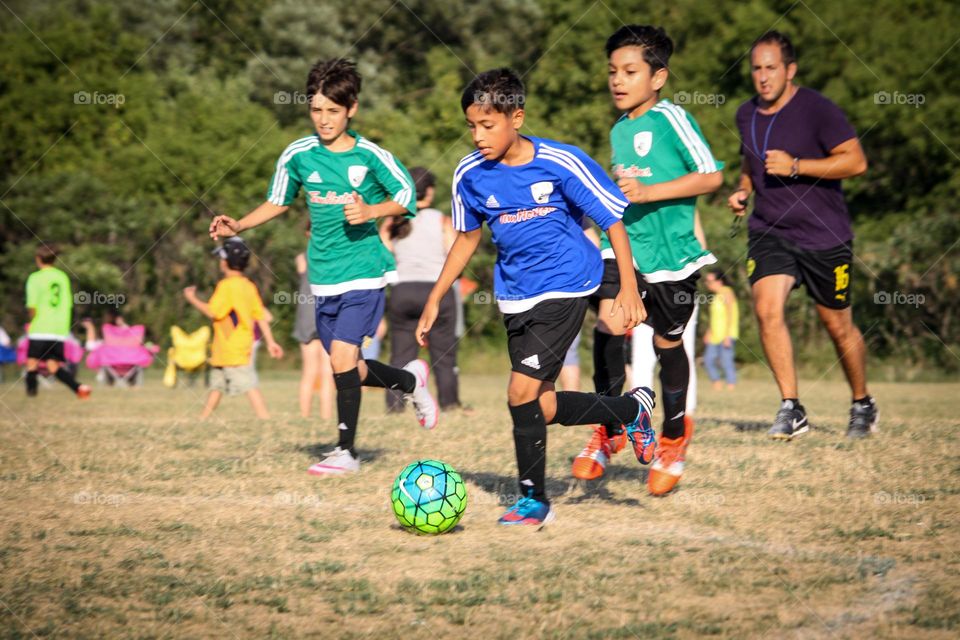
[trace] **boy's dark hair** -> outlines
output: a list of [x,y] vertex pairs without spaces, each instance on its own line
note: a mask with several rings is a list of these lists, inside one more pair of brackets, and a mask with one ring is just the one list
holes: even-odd
[[243,271],[248,265],[251,253],[245,242],[239,237],[235,236],[226,239],[222,245],[214,249],[213,254],[226,261],[228,267],[233,270],[239,271]]
[[357,102],[361,87],[362,80],[354,62],[343,58],[338,58],[329,60],[320,60],[310,70],[307,81],[307,95],[311,100],[314,95],[320,93],[335,103],[346,108],[353,106]]
[[35,257],[44,265],[53,265],[57,257],[55,247],[45,244],[41,244],[36,248]]
[[[410,174],[414,181],[416,190],[416,199],[419,201],[426,197],[427,188],[435,187],[436,181],[434,174],[424,167],[418,167],[410,168]],[[412,231],[411,219],[404,217],[395,219],[389,230],[389,235],[391,239],[402,239],[407,237]]]
[[772,30],[765,33],[755,40],[750,49],[751,54],[756,47],[761,44],[774,44],[780,47],[782,59],[785,67],[797,61],[796,54],[793,44],[787,36],[775,30]]
[[461,106],[464,114],[471,105],[479,105],[486,111],[495,111],[509,116],[519,109],[523,109],[525,105],[525,87],[519,76],[512,70],[508,68],[500,68],[481,73],[474,78],[463,91],[461,98]]
[[651,68],[651,72],[655,72],[662,68],[668,68],[669,60],[674,48],[673,42],[662,27],[656,27],[649,25],[625,25],[608,38],[606,45],[606,51],[608,59],[618,48],[630,46],[641,47],[644,60]]

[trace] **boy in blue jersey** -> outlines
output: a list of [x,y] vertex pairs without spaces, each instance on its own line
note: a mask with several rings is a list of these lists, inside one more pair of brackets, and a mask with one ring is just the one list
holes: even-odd
[[495,296],[505,319],[512,370],[508,393],[522,497],[500,519],[501,524],[543,525],[554,517],[545,492],[546,426],[553,423],[571,425],[612,422],[625,425],[638,457],[644,464],[651,460],[654,437],[649,418],[654,402],[649,389],[635,389],[619,398],[573,392],[556,392],[554,386],[568,348],[581,328],[590,295],[600,286],[603,268],[599,251],[582,232],[581,221],[586,214],[608,233],[624,285],[615,298],[614,310],[622,312],[622,324],[632,328],[646,315],[638,292],[627,234],[620,219],[627,202],[599,165],[576,147],[519,134],[524,120],[525,93],[521,80],[508,68],[481,73],[465,88],[460,101],[477,150],[460,161],[453,178],[453,224],[458,233],[438,280],[427,301],[417,329],[417,338],[422,346],[438,315],[441,299],[466,266],[481,240],[481,224],[487,222],[498,252],[495,268]]
[[[664,423],[653,465],[648,476],[648,492],[660,496],[672,490],[683,473],[686,449],[693,431],[693,422],[684,418],[689,379],[689,366],[681,337],[694,309],[700,268],[717,260],[697,239],[694,232],[695,199],[721,187],[723,163],[716,160],[692,115],[658,95],[669,75],[668,64],[674,45],[662,28],[642,25],[621,26],[607,41],[608,83],[615,107],[624,113],[611,130],[613,169],[628,206],[623,216],[639,274],[638,279],[648,315],[645,322],[654,329],[654,348],[661,365],[660,375]],[[604,243],[600,247],[606,263],[602,285],[592,300],[599,313],[595,344],[595,380],[598,392],[618,393],[623,384],[624,367],[622,322],[606,320],[615,294],[625,283],[619,278],[611,245]],[[609,444],[616,425],[608,424],[598,429],[574,464],[574,476],[599,478],[613,448]],[[593,469],[581,462],[591,459]],[[578,469],[588,470],[589,474],[577,474]]]
[[339,440],[335,449],[308,470],[312,475],[333,476],[360,470],[354,444],[361,401],[361,385],[396,389],[408,395],[421,426],[431,430],[438,423],[438,409],[427,388],[428,365],[422,360],[414,360],[401,369],[360,357],[360,346],[366,337],[373,336],[384,312],[384,285],[397,281],[396,262],[380,240],[375,220],[383,217],[415,214],[414,186],[408,172],[392,154],[348,128],[357,110],[361,79],[354,63],[343,59],[317,62],[308,75],[307,90],[315,133],[291,143],[279,157],[266,201],[238,221],[224,215],[214,217],[209,229],[212,238],[229,237],[270,220],[286,211],[302,188],[305,192],[311,223],[311,238],[307,253],[309,282],[316,301],[317,334],[331,358],[337,394]]

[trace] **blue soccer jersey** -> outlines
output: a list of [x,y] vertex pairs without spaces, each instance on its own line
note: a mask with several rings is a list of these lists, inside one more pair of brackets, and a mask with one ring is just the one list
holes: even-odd
[[603,266],[599,250],[585,236],[581,226],[584,214],[605,230],[620,220],[628,203],[618,188],[595,161],[577,147],[534,137],[528,137],[535,147],[534,160],[520,166],[509,166],[497,161],[484,160],[479,151],[466,156],[456,168],[453,183],[453,225],[460,232],[476,230],[486,221],[498,252],[494,273],[494,292],[502,313],[518,313],[528,310],[542,300],[586,296],[596,291],[601,282]]

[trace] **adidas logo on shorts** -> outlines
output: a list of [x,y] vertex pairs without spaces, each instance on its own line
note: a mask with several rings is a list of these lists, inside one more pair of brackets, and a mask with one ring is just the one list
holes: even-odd
[[490,195],[486,201],[486,206],[491,208],[496,207],[500,207],[500,204],[494,195]]
[[539,370],[540,366],[538,355],[535,354],[522,360],[521,364],[534,369]]

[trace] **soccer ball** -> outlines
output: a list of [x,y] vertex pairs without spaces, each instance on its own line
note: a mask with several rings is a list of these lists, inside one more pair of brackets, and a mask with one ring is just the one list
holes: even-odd
[[391,494],[391,501],[394,513],[402,526],[412,532],[426,534],[440,534],[451,530],[460,520],[467,506],[466,488],[459,474],[449,464],[436,460],[419,460],[410,464],[401,471],[394,482]]

